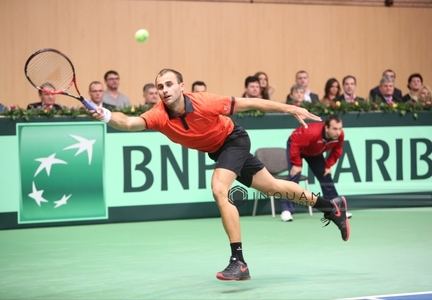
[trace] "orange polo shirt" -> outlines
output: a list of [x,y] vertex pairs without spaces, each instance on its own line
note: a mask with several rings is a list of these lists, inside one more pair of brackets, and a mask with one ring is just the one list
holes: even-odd
[[147,128],[161,132],[165,135],[172,141],[188,148],[210,153],[216,152],[222,145],[228,135],[232,132],[234,125],[233,120],[223,115],[233,115],[235,106],[235,98],[230,96],[223,96],[207,93],[184,93],[185,103],[185,111],[183,115],[177,115],[170,111],[165,105],[163,101],[159,101],[153,108],[140,116],[145,120]]

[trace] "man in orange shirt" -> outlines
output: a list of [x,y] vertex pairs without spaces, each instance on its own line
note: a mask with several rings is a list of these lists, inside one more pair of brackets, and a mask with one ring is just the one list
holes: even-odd
[[313,206],[324,213],[324,218],[335,223],[340,230],[344,241],[348,240],[350,232],[349,223],[346,217],[347,204],[344,197],[338,197],[332,200],[326,200],[306,191],[297,184],[289,181],[275,179],[258,159],[250,153],[250,140],[246,131],[241,127],[233,122],[227,115],[252,109],[268,112],[278,112],[292,114],[302,124],[306,126],[305,119],[320,121],[321,119],[302,108],[277,102],[253,98],[237,98],[204,93],[184,93],[184,85],[182,75],[177,71],[170,69],[162,69],[156,77],[156,84],[159,96],[161,100],[150,110],[137,117],[131,117],[119,112],[112,112],[103,108],[98,108],[97,112],[91,111],[93,119],[105,121],[109,126],[120,130],[135,131],[150,129],[159,131],[165,135],[172,141],[189,148],[205,152],[217,163],[213,174],[211,183],[213,196],[220,211],[223,225],[230,241],[231,255],[228,267],[215,275],[219,280],[246,280],[250,279],[249,269],[243,257],[239,214],[237,208],[231,204],[228,198],[228,193],[233,181],[237,180],[247,186],[252,187],[264,193],[273,194],[278,193],[289,194],[291,199],[304,205]]

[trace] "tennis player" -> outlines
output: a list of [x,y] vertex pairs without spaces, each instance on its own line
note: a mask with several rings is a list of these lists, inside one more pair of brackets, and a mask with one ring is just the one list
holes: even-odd
[[320,117],[314,115],[302,108],[273,101],[252,98],[237,98],[204,93],[184,93],[184,84],[182,76],[179,72],[171,69],[163,69],[158,74],[155,81],[161,100],[151,109],[138,117],[125,115],[119,112],[111,112],[104,108],[98,108],[97,112],[91,111],[93,119],[104,121],[110,126],[119,130],[132,131],[142,131],[148,129],[159,131],[165,135],[172,141],[186,147],[208,153],[209,157],[217,163],[211,181],[212,193],[220,211],[223,225],[230,241],[231,255],[228,266],[222,271],[217,273],[216,277],[221,280],[250,280],[249,268],[243,256],[239,215],[237,208],[228,202],[228,193],[235,179],[246,186],[252,187],[264,193],[273,194],[277,193],[288,194],[293,201],[305,205],[313,206],[324,213],[327,224],[332,221],[338,226],[344,241],[348,240],[350,233],[349,223],[346,217],[347,204],[344,197],[340,197],[330,200],[315,196],[296,183],[289,181],[275,179],[258,159],[250,153],[251,144],[247,132],[225,115],[230,115],[251,109],[259,110],[265,112],[279,112],[293,115],[303,126],[308,127],[304,120],[321,121]]

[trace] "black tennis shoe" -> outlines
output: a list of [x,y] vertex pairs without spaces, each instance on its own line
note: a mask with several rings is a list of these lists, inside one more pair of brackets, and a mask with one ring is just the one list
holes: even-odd
[[249,270],[248,266],[244,263],[240,261],[235,257],[231,257],[229,263],[229,265],[222,271],[217,273],[216,275],[217,279],[222,280],[235,280],[239,281],[244,280],[249,280],[250,278]]
[[332,211],[324,214],[324,217],[320,220],[325,223],[324,227],[328,225],[332,221],[338,227],[341,232],[342,240],[347,241],[350,236],[350,226],[349,221],[347,218],[347,203],[345,197],[341,197],[337,197],[331,200],[334,207]]

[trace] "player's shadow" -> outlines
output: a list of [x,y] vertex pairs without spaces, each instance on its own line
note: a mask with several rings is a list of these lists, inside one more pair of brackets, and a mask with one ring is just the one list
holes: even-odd
[[241,288],[235,288],[227,290],[222,291],[221,293],[224,294],[230,294],[241,293],[253,290],[254,289],[256,288],[253,287],[245,287]]

